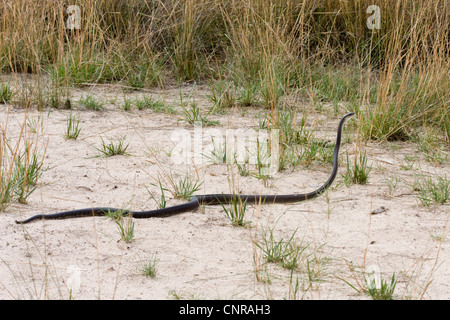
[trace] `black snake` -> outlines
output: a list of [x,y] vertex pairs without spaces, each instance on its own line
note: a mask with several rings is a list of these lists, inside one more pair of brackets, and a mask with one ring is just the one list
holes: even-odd
[[354,113],[348,113],[342,117],[338,125],[337,132],[336,142],[333,155],[333,169],[327,181],[317,189],[311,192],[302,194],[274,195],[253,195],[219,194],[210,194],[194,196],[189,202],[169,207],[146,211],[130,211],[114,208],[103,207],[82,209],[66,211],[52,214],[39,214],[22,221],[15,221],[19,224],[25,224],[38,219],[44,219],[49,220],[93,216],[103,216],[110,212],[114,212],[121,211],[124,216],[132,215],[133,218],[147,218],[177,214],[197,209],[201,205],[213,205],[229,203],[239,198],[243,201],[259,203],[293,203],[312,199],[318,196],[330,186],[336,177],[338,170],[338,158],[341,141],[342,128],[346,119],[354,115]]

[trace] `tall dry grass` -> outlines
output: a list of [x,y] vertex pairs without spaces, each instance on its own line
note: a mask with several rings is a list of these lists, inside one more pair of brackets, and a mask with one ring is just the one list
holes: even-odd
[[0,126],[0,211],[4,210],[7,206],[14,202],[26,203],[29,196],[35,189],[39,178],[41,174],[45,153],[45,147],[41,148],[39,136],[37,132],[30,132],[27,126],[27,117],[26,113],[20,126],[20,131],[18,135],[11,137],[8,128],[10,121],[9,109],[5,119],[1,119]]
[[[188,81],[220,78],[232,82],[236,87],[255,88],[269,108],[274,127],[279,123],[277,112],[282,106],[281,97],[292,92],[299,92],[326,102],[347,101],[350,109],[357,111],[360,118],[362,136],[368,139],[402,139],[411,134],[410,129],[424,124],[439,127],[448,140],[450,133],[448,109],[449,97],[449,3],[445,0],[418,1],[384,0],[315,1],[311,0],[227,0],[223,1],[195,0],[75,0],[69,4],[80,6],[81,12],[81,29],[74,32],[66,28],[68,1],[56,0],[29,1],[25,0],[8,0],[0,2],[0,69],[1,73],[22,72],[49,74],[57,85],[80,85],[103,82],[124,81],[133,87],[161,86],[170,81]],[[367,8],[373,4],[379,6],[381,14],[381,30],[372,30],[367,27]]]

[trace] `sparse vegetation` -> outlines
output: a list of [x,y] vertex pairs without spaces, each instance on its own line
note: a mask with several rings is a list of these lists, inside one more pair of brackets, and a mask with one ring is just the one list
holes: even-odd
[[110,139],[110,143],[107,143],[101,138],[102,143],[100,148],[94,148],[100,152],[100,154],[106,157],[110,157],[116,155],[128,155],[130,154],[125,151],[128,149],[129,143],[125,142],[126,137],[118,138],[117,143],[116,143]]
[[177,180],[171,175],[169,178],[169,182],[171,186],[169,190],[175,198],[184,199],[190,201],[194,194],[196,192],[199,190],[202,184],[198,179],[193,178],[190,174],[187,174]]
[[142,270],[142,274],[146,277],[150,277],[152,278],[156,277],[157,271],[156,266],[158,261],[156,252],[143,264]]
[[231,202],[228,205],[222,204],[221,205],[226,215],[231,222],[233,226],[244,226],[248,223],[244,220],[246,210],[247,208],[247,200],[243,200],[238,196],[233,198]]
[[186,121],[190,124],[194,124],[199,123],[204,126],[217,125],[219,124],[219,121],[213,121],[208,119],[209,114],[212,109],[205,114],[203,114],[194,99],[191,104],[187,107],[183,102],[181,105],[184,116],[185,121]]
[[[156,203],[158,208],[165,208],[166,206],[166,204],[165,191],[169,191],[167,189],[163,187],[160,179],[158,177],[158,185],[161,193],[160,197],[160,201],[158,201],[152,193],[147,189],[148,192],[150,196]],[[154,186],[156,186],[156,184],[151,184]]]
[[91,95],[87,95],[86,97],[81,97],[79,103],[88,109],[97,110],[95,111],[102,110],[104,107],[104,103],[101,102],[97,100]]
[[132,221],[132,216],[130,215],[124,217],[124,212],[127,212],[127,210],[119,210],[115,211],[109,211],[105,213],[107,217],[108,217],[114,221],[118,228],[120,235],[121,239],[125,241],[126,243],[130,243],[133,240],[134,236],[134,228],[135,224],[133,220]]
[[80,125],[80,121],[81,121],[79,117],[76,118],[76,117],[72,115],[72,111],[71,111],[67,119],[66,131],[64,135],[66,139],[77,139],[81,131]]
[[156,100],[149,96],[143,96],[142,99],[136,99],[135,102],[136,107],[140,110],[146,109],[150,109],[154,111],[155,112],[161,112],[173,114],[177,111],[172,107],[159,100]]
[[12,90],[9,84],[8,83],[6,84],[2,83],[0,86],[0,104],[4,104],[9,102],[11,100],[12,94]]
[[124,99],[124,101],[122,105],[122,109],[125,111],[130,111],[132,106],[132,101],[131,99],[124,96],[123,101]]
[[374,300],[394,300],[394,292],[397,284],[397,280],[395,276],[395,271],[391,277],[391,281],[389,282],[381,278],[381,275],[376,275],[380,278],[378,279],[374,276],[370,276],[366,277],[367,294]]
[[367,184],[369,174],[372,169],[372,166],[368,164],[368,158],[364,150],[364,153],[360,152],[358,161],[358,157],[355,157],[353,166],[350,163],[348,152],[346,153],[347,159],[347,169],[346,173],[342,176],[346,185],[355,184]]
[[214,138],[211,139],[212,147],[211,153],[210,155],[206,154],[204,156],[209,159],[214,164],[223,164],[227,163],[227,156],[229,157],[227,154],[226,144],[226,140],[222,143],[215,143]]
[[293,232],[288,240],[283,239],[275,240],[274,231],[273,229],[269,229],[268,231],[264,233],[262,239],[262,243],[255,243],[262,251],[264,255],[265,260],[270,263],[276,263],[280,264],[283,268],[290,269],[295,269],[300,261],[300,257],[304,252],[308,245],[297,244],[294,238],[297,231]]
[[431,177],[426,177],[423,176],[416,178],[413,184],[413,190],[418,192],[417,198],[423,206],[428,206],[432,204],[445,204],[449,199],[450,181],[446,177],[442,177],[438,176],[435,180]]

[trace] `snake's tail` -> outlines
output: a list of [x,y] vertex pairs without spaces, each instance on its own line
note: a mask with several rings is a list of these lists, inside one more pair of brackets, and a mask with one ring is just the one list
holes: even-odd
[[25,220],[20,221],[16,220],[16,224],[26,224],[35,220],[57,220],[62,219],[82,217],[97,216],[105,216],[109,212],[116,212],[120,211],[123,216],[127,216],[130,212],[126,210],[114,208],[104,207],[98,208],[93,208],[74,210],[67,211],[51,214],[41,214],[35,215]]

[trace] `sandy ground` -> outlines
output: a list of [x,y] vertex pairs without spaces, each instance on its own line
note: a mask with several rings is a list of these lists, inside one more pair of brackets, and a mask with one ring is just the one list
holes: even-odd
[[[261,178],[238,176],[236,167],[231,167],[235,180],[225,164],[210,164],[205,157],[202,164],[177,164],[171,152],[177,143],[172,140],[174,132],[194,134],[193,126],[187,123],[180,114],[166,114],[145,110],[123,111],[119,107],[123,98],[122,90],[111,85],[73,91],[73,101],[88,92],[106,102],[104,111],[90,111],[75,105],[74,114],[81,117],[81,134],[77,140],[66,140],[63,135],[69,110],[29,111],[28,117],[37,131],[41,153],[46,148],[43,173],[36,189],[25,204],[12,203],[0,216],[0,299],[344,299],[369,299],[368,295],[359,290],[364,288],[364,270],[379,270],[382,280],[389,281],[394,272],[398,281],[394,296],[404,299],[450,299],[450,243],[447,229],[449,205],[425,207],[420,205],[409,185],[418,174],[450,175],[449,164],[436,166],[426,162],[415,146],[404,142],[368,144],[366,149],[373,168],[367,185],[345,187],[340,176],[328,193],[315,200],[297,204],[249,206],[246,212],[247,227],[233,227],[220,206],[208,206],[195,211],[165,218],[135,219],[134,240],[129,243],[122,241],[115,222],[103,217],[34,222],[23,226],[13,223],[18,220],[40,213],[52,213],[71,209],[100,206],[124,207],[136,210],[146,210],[157,207],[146,188],[159,197],[159,188],[154,185],[159,174],[163,178],[197,174],[203,183],[197,194],[229,192],[284,194],[311,191],[327,179],[331,166],[318,164],[305,168],[300,166],[277,173],[265,187]],[[277,240],[288,239],[294,234],[294,242],[304,248],[297,268],[292,272],[277,264],[265,262],[263,253],[256,243],[263,244],[263,234],[270,229]],[[220,125],[213,127],[223,134],[226,129],[258,128],[258,116],[263,110],[250,108],[243,110],[234,109],[210,119],[220,120]],[[338,117],[326,111],[309,117],[316,126],[315,134],[334,140]],[[128,156],[98,157],[102,138],[106,141],[125,136],[129,143]],[[186,99],[192,87],[152,90],[146,93],[178,108],[180,89]],[[26,112],[22,109],[11,108],[9,112],[8,135],[13,139],[18,136]],[[156,278],[142,276],[142,265],[153,257],[157,257]],[[212,106],[206,98],[208,90],[199,86],[194,91],[196,101],[202,109]],[[401,170],[406,155],[417,157],[411,170]],[[400,182],[390,195],[386,180],[397,176]],[[342,150],[354,151],[356,139],[350,135]],[[0,117],[3,127],[8,111],[8,105],[0,105]],[[168,205],[184,202],[166,193]],[[127,97],[142,96],[143,92],[128,92]],[[340,174],[345,172],[345,161],[341,161]],[[372,214],[382,206],[387,210]]]

